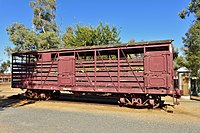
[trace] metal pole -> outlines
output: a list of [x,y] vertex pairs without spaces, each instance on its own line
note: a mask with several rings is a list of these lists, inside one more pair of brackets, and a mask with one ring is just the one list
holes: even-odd
[[178,84],[179,90],[183,90],[182,89],[181,83],[182,85],[181,78],[181,74],[182,73],[178,72]]

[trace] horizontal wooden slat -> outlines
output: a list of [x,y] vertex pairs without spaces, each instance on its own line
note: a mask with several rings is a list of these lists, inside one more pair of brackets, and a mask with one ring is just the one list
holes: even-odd
[[[115,81],[113,85],[113,82],[96,82],[97,87],[98,86],[107,87],[114,87],[115,84],[116,88],[118,85],[117,81],[116,83]],[[126,82],[128,83],[124,82],[119,84],[121,85],[119,86],[124,87],[139,87],[139,84],[137,83],[132,83]],[[88,82],[76,82],[76,86],[90,86],[92,85]],[[141,86],[144,86],[144,83],[140,83]],[[92,84],[94,87],[94,82]]]
[[56,77],[46,77],[48,78],[44,77],[40,78],[42,77],[33,77],[35,78],[31,78],[29,79],[33,81],[34,80],[43,80],[44,82],[44,80],[48,81],[49,80],[53,81],[53,80],[57,81],[59,79]]
[[50,86],[50,84],[55,85],[56,84],[57,86],[58,82],[56,81],[45,81],[47,82],[41,81],[43,82],[39,81],[30,81],[29,84],[32,85],[39,85],[43,84],[41,85],[45,84],[49,84]]
[[[142,66],[145,64],[142,62],[136,62],[134,63],[120,63],[120,67],[129,67],[129,65],[132,66]],[[108,64],[96,64],[97,67],[117,67],[118,65],[118,63],[114,63],[116,64],[112,63],[112,64],[110,63]],[[93,64],[78,64],[77,62],[76,67],[77,68],[90,67],[94,67],[95,66],[94,62]]]
[[38,77],[40,76],[36,77],[14,77],[13,80],[21,79],[29,81],[35,81],[33,80],[37,81],[40,80],[38,81],[44,80],[42,81],[47,80],[52,80],[50,81],[55,80],[57,80],[57,77],[46,77],[48,78],[44,77]]
[[36,68],[33,70],[38,71],[57,71],[59,69],[57,68],[47,68],[41,67],[43,68]]
[[[136,58],[125,60],[120,60],[120,63],[127,63],[127,60],[129,63],[134,62],[132,63],[137,62],[143,62],[143,58],[141,56],[140,58]],[[101,65],[102,62],[107,63],[116,63],[119,61],[117,60],[103,60],[103,62],[100,58],[100,60],[97,60],[96,63],[99,64],[100,63]],[[76,63],[84,63],[82,64],[86,63],[85,64],[89,63],[90,64],[94,63],[93,59],[92,61],[78,60],[76,60]]]
[[17,72],[26,71],[28,69],[24,68],[22,69],[13,69],[12,72]]
[[42,74],[45,73],[43,74],[50,73],[57,73],[57,69],[52,69],[54,70],[49,71],[51,70],[42,70],[41,72],[41,70],[27,71],[12,71],[13,74],[17,75],[18,74],[22,74],[20,73],[25,74],[29,75],[27,74],[37,73],[41,75],[42,72]]
[[26,72],[24,71],[18,71],[16,72],[12,72],[12,76],[14,73],[15,75],[18,74],[26,74]]
[[13,64],[11,65],[16,66],[30,66],[41,65],[45,65],[43,66],[48,65],[58,65],[58,62],[35,62],[31,63],[25,62],[13,62]]
[[[93,77],[89,77],[89,80],[88,77],[76,77],[76,80],[83,81],[89,81],[87,80],[95,81],[96,78],[96,81],[110,81],[110,82],[114,81],[118,81],[118,77],[95,77],[97,78]],[[134,82],[139,81],[144,81],[143,77],[137,77],[137,79],[134,77],[120,77],[120,81],[130,81]]]
[[[57,73],[48,73],[50,74],[46,73],[41,73],[43,74],[39,73],[35,73],[37,72],[31,73],[30,71],[29,75],[27,72],[27,77],[33,76],[32,77],[36,76],[37,77],[42,77],[40,76],[45,77],[48,75],[50,77],[57,77]],[[13,73],[12,76],[15,77],[26,77],[26,74],[17,73]]]
[[[118,73],[116,72],[108,72],[110,73],[104,72],[98,72],[97,71],[96,76],[117,76]],[[86,75],[90,76],[94,76],[95,73],[93,72],[87,72],[87,74],[83,72],[76,72],[76,76],[88,76]],[[120,76],[134,76],[132,72],[120,72]],[[144,73],[142,72],[135,72],[133,73],[137,76],[144,76]]]
[[28,66],[34,65],[37,63],[32,63],[20,62],[13,62],[12,66],[13,65],[18,65],[25,66],[30,65]]
[[12,81],[12,84],[22,84],[23,81]]
[[52,63],[52,61],[48,62],[37,62],[37,65],[41,65],[39,64],[46,65],[50,65],[52,64],[57,65],[58,63],[58,61],[56,61]]
[[50,67],[54,68],[57,68],[59,66],[57,65],[36,65],[34,66],[26,66],[29,68],[52,68]]
[[46,77],[48,75],[50,77],[57,77],[58,74],[56,73],[48,73],[50,74],[46,73],[34,73],[31,75],[38,77],[36,76],[41,77],[39,76]]
[[[118,68],[116,67],[98,67],[97,66],[96,71],[118,71]],[[120,71],[131,71],[131,70],[135,71],[139,70],[143,70],[143,68],[139,67],[130,67],[132,68],[128,67],[120,67]],[[82,72],[81,71],[83,72],[86,71],[94,71],[94,68],[77,68],[74,70]]]
[[12,79],[13,82],[18,82],[20,83],[24,80],[22,79]]

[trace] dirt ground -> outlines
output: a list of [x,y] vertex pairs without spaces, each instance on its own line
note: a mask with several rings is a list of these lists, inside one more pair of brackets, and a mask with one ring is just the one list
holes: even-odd
[[[151,110],[146,109],[148,108],[142,109],[136,109],[125,107],[119,107],[117,104],[113,103],[103,103],[99,102],[95,103],[96,102],[72,101],[69,100],[65,101],[58,101],[54,100],[46,101],[37,101],[27,100],[23,99],[21,95],[17,95],[25,92],[18,89],[11,89],[9,84],[3,84],[5,85],[0,84],[0,107],[4,108],[9,107],[17,108],[18,107],[25,108],[29,108],[46,109],[63,111],[84,112],[105,113],[129,115],[130,116],[134,114],[134,115],[138,115],[142,119],[148,120],[155,121],[158,119],[163,121],[166,122],[170,120],[175,123],[179,122],[179,123],[187,121],[195,121],[200,122],[200,101],[192,100],[183,98],[179,99],[180,105],[175,106],[174,108],[171,106],[167,106],[167,108]],[[166,104],[172,104],[172,98],[168,97],[163,98],[166,100]],[[143,115],[140,114],[142,113]]]

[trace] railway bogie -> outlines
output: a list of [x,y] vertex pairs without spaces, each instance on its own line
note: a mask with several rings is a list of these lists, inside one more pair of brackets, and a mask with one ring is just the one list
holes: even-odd
[[45,90],[33,89],[29,89],[25,92],[25,96],[30,99],[43,100],[47,100],[55,98],[58,98],[60,95],[60,91]]
[[162,107],[163,103],[163,101],[161,101],[161,96],[157,95],[138,95],[130,94],[132,95],[128,94],[130,95],[123,94],[125,95],[120,95],[119,98],[118,102],[120,106],[124,106],[129,105],[135,107],[146,107],[153,108]]

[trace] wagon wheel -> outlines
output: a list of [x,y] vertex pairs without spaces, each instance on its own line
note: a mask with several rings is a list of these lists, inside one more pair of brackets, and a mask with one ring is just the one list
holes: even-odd
[[153,109],[158,108],[160,105],[161,107],[161,97],[159,96],[155,98],[155,103],[154,101]]
[[52,95],[53,100],[54,99],[58,99],[59,98],[61,93],[59,92],[61,91],[56,90],[58,91],[54,91]]

